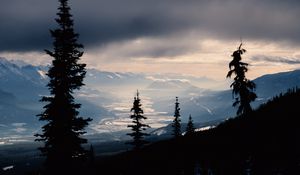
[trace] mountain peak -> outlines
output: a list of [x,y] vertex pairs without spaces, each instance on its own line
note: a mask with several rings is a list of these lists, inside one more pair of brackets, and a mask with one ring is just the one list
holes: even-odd
[[190,84],[190,82],[186,80],[174,79],[169,79],[165,80],[156,80],[146,88],[151,89],[184,89],[188,88],[193,87],[193,86],[194,85]]

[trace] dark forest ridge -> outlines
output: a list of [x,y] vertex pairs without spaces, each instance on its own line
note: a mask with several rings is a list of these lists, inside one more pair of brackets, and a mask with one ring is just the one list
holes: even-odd
[[[197,169],[203,173],[211,171],[217,174],[239,174],[248,170],[255,174],[272,174],[276,173],[289,174],[297,174],[300,172],[299,168],[300,158],[300,146],[298,120],[300,113],[298,107],[300,96],[300,89],[294,89],[273,98],[248,115],[244,115],[225,121],[215,128],[206,131],[196,132],[195,134],[177,139],[161,141],[149,145],[137,152],[132,151],[113,156],[104,156],[96,157],[95,162],[95,167],[89,169],[90,173],[96,170],[97,174],[105,173],[109,175],[120,174],[134,174],[133,170],[148,170],[143,174],[165,174],[174,174],[183,171],[188,174],[192,174]],[[16,170],[6,172],[7,174],[22,171],[15,166]],[[34,169],[35,164],[29,166]],[[132,168],[132,164],[138,165]],[[39,161],[42,159],[37,159],[34,161]],[[26,170],[29,170],[27,166]]]
[[300,142],[299,135],[300,131],[298,124],[300,112],[298,107],[300,100],[300,89],[294,89],[275,97],[248,115],[242,115],[224,122],[215,128],[206,131],[198,132],[190,136],[158,142],[148,146],[138,152],[130,152],[111,157],[99,157],[99,161],[96,165],[97,172],[105,172],[109,174],[137,174],[142,171],[144,175],[151,174],[175,174],[179,173],[190,174],[194,174],[196,170],[206,174],[209,170],[214,174],[241,174],[249,172],[255,174],[300,174]]

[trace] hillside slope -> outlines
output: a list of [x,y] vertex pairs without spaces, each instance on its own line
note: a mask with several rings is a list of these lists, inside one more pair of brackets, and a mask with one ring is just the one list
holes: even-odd
[[197,133],[189,137],[184,137],[177,140],[171,140],[159,142],[151,145],[138,152],[129,152],[112,157],[100,158],[97,167],[99,167],[99,172],[106,172],[103,174],[165,174],[193,174],[198,171],[205,175],[212,171],[215,174],[245,174],[249,173],[254,174],[300,174],[300,133],[299,120],[300,112],[299,108],[300,96],[300,90],[292,90],[285,94],[277,96],[252,113],[246,116],[239,116],[233,119],[228,120],[217,127],[207,131]]

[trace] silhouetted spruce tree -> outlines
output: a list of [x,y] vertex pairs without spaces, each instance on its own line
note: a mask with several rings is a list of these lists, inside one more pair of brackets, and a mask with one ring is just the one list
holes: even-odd
[[195,130],[193,122],[191,115],[190,114],[189,119],[187,125],[186,131],[186,135],[189,135],[195,132]]
[[50,80],[47,86],[50,92],[51,96],[45,96],[40,100],[47,103],[44,107],[44,112],[39,115],[41,121],[46,121],[47,123],[42,128],[42,134],[35,134],[39,138],[35,141],[44,141],[44,147],[39,148],[44,156],[46,156],[45,167],[46,165],[47,170],[64,172],[64,170],[69,171],[69,168],[74,167],[72,168],[79,167],[73,165],[79,165],[83,159],[87,158],[88,152],[80,145],[88,142],[87,140],[79,136],[85,133],[83,130],[91,120],[90,118],[86,119],[78,116],[79,112],[78,111],[81,105],[75,102],[73,96],[74,90],[79,90],[82,85],[83,87],[83,80],[86,74],[85,65],[78,62],[83,54],[82,50],[83,46],[77,42],[78,34],[74,32],[72,16],[70,13],[70,8],[68,5],[68,0],[59,0],[60,6],[59,6],[56,21],[58,24],[58,28],[50,31],[53,38],[54,38],[53,47],[53,51],[45,50],[47,54],[53,57],[52,65],[47,74]]
[[139,97],[139,92],[137,91],[136,97],[134,97],[133,107],[131,108],[131,112],[133,112],[133,114],[129,117],[133,120],[132,123],[134,124],[128,126],[130,129],[131,127],[132,133],[128,133],[127,135],[131,136],[133,139],[133,141],[127,143],[134,145],[134,149],[137,150],[139,150],[143,145],[147,143],[148,142],[144,140],[144,136],[148,136],[149,134],[142,132],[147,129],[145,128],[150,128],[150,126],[142,123],[142,120],[148,119],[147,118],[143,116],[143,111],[141,107],[141,101]]
[[179,105],[180,103],[178,101],[178,97],[176,97],[175,107],[174,118],[172,125],[173,129],[173,134],[175,138],[180,137],[181,135],[181,127],[180,110]]
[[248,70],[247,65],[248,67],[248,63],[241,62],[242,57],[240,56],[247,51],[246,50],[241,48],[242,44],[241,43],[238,49],[239,50],[234,51],[232,55],[233,59],[229,64],[229,69],[230,69],[227,75],[227,79],[231,77],[233,73],[237,76],[234,77],[234,82],[229,86],[233,88],[233,97],[235,98],[235,102],[233,104],[234,108],[235,107],[239,105],[237,112],[238,116],[240,114],[244,114],[252,111],[252,109],[250,103],[255,100],[257,96],[254,92],[256,85],[245,77],[245,74]]

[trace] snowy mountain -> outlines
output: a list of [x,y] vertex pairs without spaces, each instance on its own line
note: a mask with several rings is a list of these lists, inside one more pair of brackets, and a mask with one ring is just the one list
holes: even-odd
[[[84,81],[86,85],[79,91],[75,93],[77,101],[82,104],[80,115],[94,118],[93,122],[89,129],[89,133],[106,132],[118,132],[127,128],[133,96],[138,88],[141,93],[141,98],[145,114],[148,118],[151,125],[155,128],[168,125],[173,118],[175,96],[179,97],[182,118],[185,123],[190,113],[196,123],[200,123],[221,120],[234,116],[236,110],[232,106],[233,99],[232,98],[231,90],[221,91],[210,89],[205,89],[200,85],[207,86],[212,86],[217,82],[206,78],[171,74],[156,74],[128,73],[106,72],[88,68],[86,77]],[[44,66],[35,66],[18,61],[9,61],[0,57],[0,138],[5,136],[14,135],[31,135],[40,129],[41,124],[36,116],[42,111],[43,104],[39,101],[41,97],[49,93],[46,87],[48,80],[46,74],[48,67]],[[262,76],[254,80],[257,85],[257,91],[258,98],[253,105],[257,106],[273,96],[291,87],[300,86],[300,70],[294,71]],[[110,121],[109,123],[115,125],[112,130],[110,125],[102,121]]]
[[[46,87],[48,80],[46,75],[47,67],[41,66],[33,66],[28,64],[22,63],[15,64],[14,62],[6,60],[5,58],[0,58],[0,138],[3,137],[13,135],[32,135],[40,128],[41,124],[38,120],[37,114],[41,113],[43,104],[40,102],[41,96],[48,95],[48,91]],[[98,103],[100,98],[102,102],[106,100],[110,102],[115,98],[107,97],[102,99],[101,94],[108,96],[108,93],[100,93],[99,91],[86,87],[79,93],[77,93],[79,103],[82,103],[81,115],[91,117],[92,117],[96,123],[101,117],[114,116],[114,114],[110,112],[99,104]]]
[[295,71],[284,72],[273,74],[265,75],[258,78],[254,81],[257,85],[258,96],[261,98],[268,98],[274,96],[274,94],[278,94],[285,91],[289,88],[296,87],[300,87],[300,70],[293,70]]
[[21,67],[20,67],[15,64],[10,62],[3,58],[0,58],[0,88],[4,91],[9,92],[13,92],[14,95],[19,96],[17,97],[23,100],[23,99],[27,99],[28,96],[35,96],[42,93],[46,91],[45,85],[47,81],[44,74],[43,70],[39,67],[28,65]]
[[[183,121],[187,121],[189,114],[192,115],[195,122],[206,122],[219,119],[226,119],[232,117],[234,117],[237,109],[232,107],[232,104],[234,100],[232,97],[232,90],[226,90],[224,91],[206,91],[203,95],[195,97],[184,97],[180,98],[181,105],[181,112]],[[300,70],[294,70],[296,71],[284,72],[262,76],[254,80],[257,86],[256,93],[258,97],[252,105],[255,109],[259,105],[266,102],[266,101],[274,96],[287,91],[289,88],[300,87]],[[167,103],[171,103],[170,99],[169,101],[162,101],[157,103],[157,107],[164,107],[160,104]],[[173,113],[173,109],[168,111],[171,115]],[[162,110],[167,110],[165,109],[159,109]]]
[[190,81],[186,81],[173,79],[174,80],[157,80],[150,84],[147,88],[148,89],[163,90],[168,89],[166,90],[171,90],[186,89],[194,86],[188,82]]
[[110,91],[118,90],[120,87],[125,88],[131,87],[142,88],[147,84],[151,83],[151,80],[145,79],[146,75],[142,74],[133,73],[127,72],[129,73],[113,72],[101,71],[94,69],[89,69],[87,75],[85,79],[85,82],[88,86],[93,87],[97,89],[101,89],[107,91],[112,90]]

